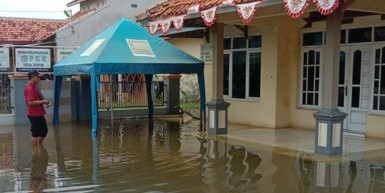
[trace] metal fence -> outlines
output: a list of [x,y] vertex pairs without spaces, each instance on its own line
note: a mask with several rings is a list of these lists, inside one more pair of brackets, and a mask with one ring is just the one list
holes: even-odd
[[[100,85],[98,95],[98,101],[99,109],[121,108],[125,108],[146,107],[148,106],[147,98],[146,85],[145,81],[123,81],[121,82],[101,82]],[[165,86],[163,81],[153,81],[153,92],[154,106],[164,106],[164,86]]]
[[4,81],[0,79],[0,114],[10,114],[11,112],[10,91],[10,84],[8,81]]

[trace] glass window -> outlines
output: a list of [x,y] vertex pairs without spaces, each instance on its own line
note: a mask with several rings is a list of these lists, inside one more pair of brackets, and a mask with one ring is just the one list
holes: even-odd
[[261,71],[260,73],[261,65],[261,54],[260,52],[256,52],[254,53],[250,53],[249,58],[249,97],[260,97],[260,79]]
[[377,48],[375,51],[375,59],[374,78],[373,99],[373,110],[385,111],[385,58],[385,47],[381,47],[383,48]]
[[346,30],[342,30],[341,33],[340,37],[341,37],[340,43],[343,44],[347,43],[346,42]]
[[243,37],[239,37],[237,38],[233,38],[233,49],[239,49],[246,48],[246,39]]
[[385,26],[381,26],[383,27],[377,27],[375,28],[374,37],[374,41],[385,41]]
[[371,42],[372,40],[372,28],[358,28],[356,29],[350,29],[349,32],[349,43],[356,43],[367,42]]
[[346,53],[342,51],[340,53],[339,76],[339,81],[338,98],[338,106],[340,107],[344,107],[345,105],[345,73],[346,57]]
[[246,86],[245,87],[246,81],[246,51],[235,51],[233,52],[233,56],[232,85],[232,98],[238,98],[243,99],[245,98]]
[[313,32],[309,33],[304,33],[303,36],[303,46],[318,45],[322,45],[323,43],[323,32]]
[[360,85],[361,81],[361,70],[362,56],[361,51],[358,50],[354,52],[353,65],[353,79],[352,81],[353,85]]
[[131,8],[137,8],[139,6],[136,4],[131,4]]
[[228,54],[224,54],[224,82],[223,86],[224,86],[223,90],[223,94],[225,95],[229,95],[229,75],[230,59],[230,55]]
[[249,38],[249,46],[247,47],[252,48],[260,48],[262,43],[262,39],[261,36],[252,36],[250,37]]
[[227,38],[225,39],[224,40],[224,49],[231,49],[231,38]]
[[224,39],[224,46],[226,51],[224,51],[224,81],[223,90],[224,94],[231,98],[244,99],[252,99],[259,98],[261,94],[260,86],[261,78],[261,53],[259,49],[261,46],[261,36],[251,36],[250,38],[246,39],[242,37],[228,38]]
[[303,58],[302,81],[302,101],[301,99],[302,105],[311,106],[318,106],[319,102],[320,80],[320,61],[321,53],[318,51],[313,50],[309,50],[309,51],[304,52]]

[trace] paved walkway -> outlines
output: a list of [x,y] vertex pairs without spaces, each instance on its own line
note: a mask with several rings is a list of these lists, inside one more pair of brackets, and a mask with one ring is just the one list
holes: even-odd
[[[314,154],[315,133],[311,130],[301,130],[286,128],[288,129],[280,129],[258,128],[249,126],[237,125],[229,125],[229,133],[226,135],[220,135],[219,138],[230,140],[249,146],[262,145],[269,147],[274,147],[280,151],[286,153],[292,153],[293,150],[297,156],[299,154],[307,154],[310,156],[315,156],[322,157],[322,156]],[[367,138],[345,135],[343,145],[343,157],[355,157],[358,159],[361,157],[378,157],[378,153],[385,154],[385,139]],[[330,159],[330,156],[326,157]]]

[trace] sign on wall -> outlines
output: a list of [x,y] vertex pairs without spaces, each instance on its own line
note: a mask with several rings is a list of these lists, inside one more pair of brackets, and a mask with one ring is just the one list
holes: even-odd
[[21,48],[16,48],[15,50],[16,66],[16,71],[22,72],[34,70],[35,69],[41,71],[51,71],[51,50],[49,49],[41,49]]
[[56,51],[56,63],[60,62],[61,61],[68,56],[77,49],[73,48],[57,48]]
[[0,48],[0,71],[10,71],[9,52],[9,49],[7,48]]
[[201,47],[201,60],[206,64],[212,64],[213,62],[213,48],[211,44],[203,44]]

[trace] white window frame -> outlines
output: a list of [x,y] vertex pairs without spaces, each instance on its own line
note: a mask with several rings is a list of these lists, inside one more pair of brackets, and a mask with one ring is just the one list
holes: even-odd
[[[323,52],[324,46],[322,45],[316,45],[314,46],[302,46],[300,60],[301,63],[300,68],[300,75],[299,79],[300,81],[298,102],[298,106],[299,108],[315,110],[319,109],[321,107],[323,90],[323,63]],[[302,104],[303,98],[303,80],[304,80],[303,76],[304,60],[303,56],[305,52],[308,52],[312,50],[316,52],[320,52],[320,57],[319,72],[319,76],[318,81],[319,79],[318,98],[318,105],[310,105]]]
[[[243,36],[228,36],[230,37],[225,37],[225,39],[231,39],[230,48],[231,49],[224,49],[224,55],[227,54],[229,55],[229,82],[228,84],[229,88],[228,95],[224,95],[225,100],[226,99],[232,100],[247,101],[256,102],[260,102],[260,100],[261,96],[257,97],[250,97],[249,94],[249,88],[250,82],[249,78],[250,72],[250,61],[249,61],[251,52],[252,53],[260,53],[261,55],[260,74],[261,72],[260,79],[260,96],[262,93],[262,71],[262,48],[261,50],[262,44],[260,48],[248,48],[249,44],[249,42],[247,39],[246,43],[246,47],[244,48],[237,49],[233,49],[233,42],[234,38],[238,38]],[[238,98],[232,98],[233,78],[233,52],[235,52],[236,51],[245,51],[246,53],[246,72],[245,93],[245,97],[244,99]],[[262,39],[262,35],[258,34],[254,34],[250,36],[260,36]]]
[[[385,45],[384,43],[376,42],[373,46],[372,58],[373,60],[372,65],[373,65],[372,69],[371,84],[370,101],[369,114],[374,115],[376,115],[385,116],[385,110],[378,110],[373,108],[374,102],[374,95],[375,97],[374,90],[375,72],[375,65],[376,67],[375,58],[375,53],[376,49],[382,49]],[[379,83],[379,89],[381,86],[381,73],[379,74],[380,78]],[[384,96],[384,94],[379,94],[375,96],[377,96],[382,97],[380,96]],[[384,65],[379,65],[382,66]],[[379,71],[381,72],[381,70]],[[380,105],[379,103],[378,105]],[[381,61],[381,58],[380,59]]]

